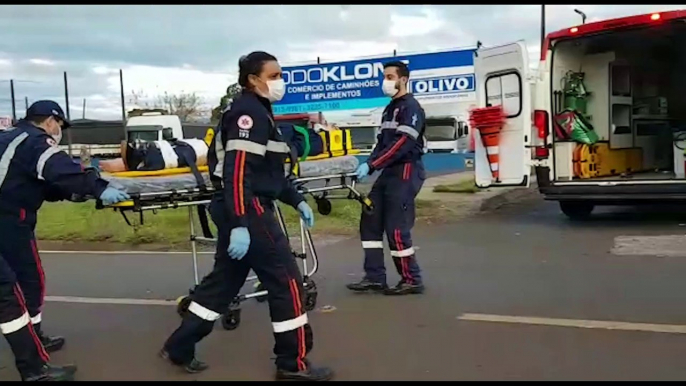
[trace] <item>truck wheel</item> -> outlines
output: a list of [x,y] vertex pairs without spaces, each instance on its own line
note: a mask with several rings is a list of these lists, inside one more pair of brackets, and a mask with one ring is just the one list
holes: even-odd
[[588,219],[595,206],[593,203],[582,202],[576,201],[560,201],[559,203],[561,211],[571,220],[583,220]]

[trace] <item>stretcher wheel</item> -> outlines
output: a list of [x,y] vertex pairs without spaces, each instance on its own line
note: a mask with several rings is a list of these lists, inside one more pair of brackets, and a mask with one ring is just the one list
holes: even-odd
[[318,295],[316,291],[312,292],[310,292],[306,293],[305,300],[305,306],[304,306],[306,311],[312,311],[316,308],[317,300],[317,295]]
[[230,330],[228,331],[234,330],[240,325],[241,319],[241,309],[236,309],[227,311],[224,315],[222,315],[221,321],[222,327],[226,330]]
[[186,313],[191,302],[191,300],[189,296],[181,296],[176,300],[177,304],[177,312],[181,317],[185,316]]
[[[255,287],[254,288],[254,293],[260,292],[265,290],[265,287],[261,284],[263,283],[256,283]],[[259,296],[255,298],[256,301],[260,303],[262,303],[266,301],[268,296],[264,295],[263,296]]]
[[311,278],[307,277],[304,282],[305,286],[305,302],[304,307],[306,311],[311,311],[315,309],[317,302],[317,297],[318,293],[315,282]]
[[325,216],[329,215],[332,211],[332,205],[330,201],[325,198],[321,198],[316,200],[318,212],[323,215]]

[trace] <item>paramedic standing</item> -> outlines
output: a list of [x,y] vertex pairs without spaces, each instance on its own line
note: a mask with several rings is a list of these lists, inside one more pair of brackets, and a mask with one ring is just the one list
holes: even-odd
[[70,126],[59,105],[53,101],[37,101],[28,108],[25,118],[12,127],[0,132],[0,330],[7,340],[14,354],[17,368],[23,380],[56,381],[73,379],[76,366],[59,367],[49,365],[49,353],[61,349],[65,342],[64,338],[46,336],[41,330],[42,310],[45,293],[45,277],[37,249],[34,233],[38,211],[44,200],[57,201],[74,195],[99,197],[105,204],[112,204],[129,198],[125,193],[109,187],[107,182],[90,173],[85,173],[77,163],[58,147],[63,130]]
[[205,370],[208,365],[195,359],[195,345],[212,331],[214,322],[224,313],[245,282],[250,269],[254,271],[268,292],[267,296],[275,341],[274,349],[277,379],[320,381],[329,380],[334,375],[330,369],[313,367],[306,358],[312,347],[312,333],[304,307],[303,281],[286,237],[277,222],[272,206],[277,199],[296,208],[308,226],[312,226],[314,219],[312,210],[284,174],[284,162],[290,150],[274,123],[271,103],[283,98],[285,88],[281,68],[274,56],[264,52],[253,52],[239,60],[239,83],[244,90],[224,112],[208,156],[211,179],[217,191],[210,205],[210,213],[218,229],[218,240],[213,271],[204,278],[191,295],[191,302],[181,325],[167,340],[161,352],[162,357],[192,373]]
[[[409,76],[409,68],[403,63],[398,61],[386,63],[384,69],[383,93],[393,99],[383,112],[380,132],[377,138],[377,144],[367,161],[359,166],[356,172],[359,180],[379,169],[382,175],[375,181],[369,196],[375,206],[372,214],[362,212],[360,227],[361,240],[365,257],[364,264],[365,276],[362,281],[348,284],[348,289],[359,292],[370,291],[380,291],[387,295],[421,294],[424,290],[419,267],[417,263],[410,233],[415,221],[415,198],[422,186],[425,179],[425,170],[421,159],[424,152],[425,113],[415,98],[407,91]],[[387,287],[382,237],[385,231],[394,263],[401,279],[395,287]]]

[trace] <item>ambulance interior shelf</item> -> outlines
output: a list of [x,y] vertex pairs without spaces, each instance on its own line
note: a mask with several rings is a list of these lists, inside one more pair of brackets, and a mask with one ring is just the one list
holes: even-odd
[[[647,174],[654,174],[649,178],[685,178],[671,175],[678,166],[675,141],[681,142],[672,136],[686,119],[686,98],[682,97],[686,82],[686,74],[681,70],[686,63],[686,27],[681,25],[664,27],[663,31],[639,30],[607,35],[586,37],[558,43],[554,48],[551,73],[553,110],[554,117],[568,108],[579,116],[579,121],[587,120],[598,141],[574,141],[553,123],[555,180],[596,178],[648,178]],[[587,163],[582,168],[574,162]]]

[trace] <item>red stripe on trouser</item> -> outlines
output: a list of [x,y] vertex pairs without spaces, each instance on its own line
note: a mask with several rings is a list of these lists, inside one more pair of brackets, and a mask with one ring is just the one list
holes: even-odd
[[403,180],[408,180],[410,179],[411,171],[411,164],[408,163],[404,165],[403,176]]
[[257,197],[253,198],[253,204],[258,215],[262,215],[265,212],[258,199]]
[[[50,358],[48,354],[45,350],[40,340],[34,330],[31,322],[26,326],[29,330],[29,332],[36,345],[38,353],[41,358],[45,363],[49,362]],[[14,292],[17,299],[19,303],[22,313],[29,313],[21,289],[16,283],[14,287]]]
[[372,167],[376,167],[383,162],[388,158],[394,154],[402,145],[406,139],[407,138],[403,135],[389,151],[372,163]]
[[[399,256],[402,274],[408,284],[412,284],[412,278],[409,272],[408,261],[407,263],[408,258]],[[401,233],[399,229],[395,230],[396,239],[396,243],[397,251],[401,251],[405,249],[404,248],[401,237]]]
[[[305,353],[306,350],[305,347],[304,326],[298,328],[296,332],[297,334],[298,355],[297,360],[298,370],[303,372],[306,368],[304,361]],[[289,285],[290,289],[292,298],[293,298],[294,312],[295,317],[299,317],[301,314],[301,305],[297,285],[293,279],[289,279]]]
[[[38,308],[38,313],[40,313],[44,302],[45,292],[45,276],[40,257],[38,253],[37,247],[35,239],[31,239],[31,247],[34,259],[39,276],[40,284],[40,298]],[[31,315],[33,317],[37,315]]]

